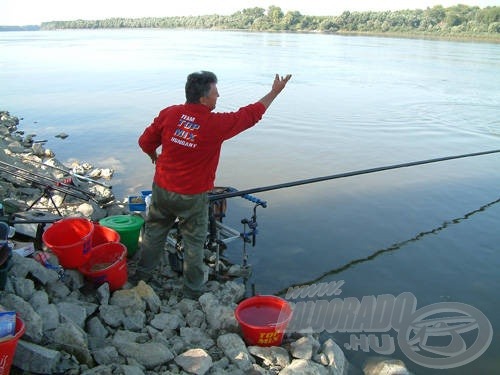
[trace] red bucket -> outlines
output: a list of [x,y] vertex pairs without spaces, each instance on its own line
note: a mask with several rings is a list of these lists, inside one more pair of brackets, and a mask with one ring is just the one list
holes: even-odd
[[65,218],[52,224],[42,235],[42,239],[44,243],[49,249],[53,251],[59,260],[60,265],[65,268],[77,268],[83,264],[87,260],[92,244],[92,236],[94,228],[94,224],[90,221],[84,218]]
[[244,338],[247,344],[251,346],[257,345],[260,346],[279,346],[281,344],[285,330],[292,317],[292,310],[288,302],[281,298],[270,295],[263,295],[249,298],[241,302],[237,307],[235,311],[235,316],[240,326]]
[[107,282],[111,291],[119,289],[126,283],[128,275],[126,259],[127,255],[127,250],[126,246],[118,242],[109,242],[96,246],[91,250],[89,258],[79,269],[79,270],[85,277],[96,285],[100,285]]
[[92,248],[105,243],[110,242],[120,242],[120,236],[117,231],[111,228],[103,226],[97,223],[94,223],[94,229],[92,237]]
[[23,321],[16,315],[16,322],[15,333],[13,337],[7,340],[0,342],[0,375],[8,375],[13,361],[18,341],[25,332],[25,325]]

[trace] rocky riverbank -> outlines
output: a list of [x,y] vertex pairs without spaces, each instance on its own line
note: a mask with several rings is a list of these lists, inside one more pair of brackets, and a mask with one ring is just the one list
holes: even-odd
[[[166,265],[160,265],[157,274],[147,283],[131,279],[119,290],[111,291],[106,283],[97,288],[89,284],[77,270],[66,270],[63,275],[37,261],[33,255],[14,252],[4,289],[0,294],[0,306],[17,311],[26,326],[26,331],[18,344],[11,373],[16,374],[242,374],[346,374],[351,373],[378,374],[409,374],[403,363],[386,358],[369,361],[362,370],[356,371],[347,361],[341,348],[331,339],[320,343],[318,336],[310,334],[286,334],[282,344],[274,347],[246,346],[233,312],[237,305],[246,295],[245,286],[236,279],[223,282],[214,280],[207,282],[208,291],[197,300],[186,298],[182,293],[182,279]],[[111,170],[82,164],[74,165],[71,170],[58,161],[53,153],[31,135],[25,135],[18,128],[20,120],[6,112],[0,112],[0,196],[6,212],[13,213],[40,209],[55,216],[80,216],[95,221],[107,216],[129,214],[127,205],[114,197],[106,182],[113,175]],[[57,257],[42,247],[52,265],[57,265]],[[15,247],[26,246],[24,235],[21,242],[15,236],[11,240]],[[128,259],[129,273],[134,271],[134,259]]]

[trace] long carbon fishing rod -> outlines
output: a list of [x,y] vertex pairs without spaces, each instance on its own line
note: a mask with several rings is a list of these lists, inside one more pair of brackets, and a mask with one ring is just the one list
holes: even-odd
[[113,187],[107,184],[103,183],[102,183],[92,178],[78,174],[70,169],[65,169],[34,160],[26,158],[24,159],[28,162],[33,163],[46,167],[47,167],[63,172],[68,175],[72,176],[80,180],[86,181],[89,182],[111,189]]
[[34,177],[27,174],[22,174],[22,172],[14,169],[10,169],[0,163],[0,172],[4,172],[9,174],[13,176],[35,184],[41,186],[54,190],[56,190],[72,197],[87,201],[89,199],[93,199],[93,198],[83,194],[78,191],[72,191],[64,186],[50,185],[49,184],[39,180]]
[[[0,167],[2,167],[2,170],[9,173],[25,179],[40,185],[48,185],[53,184],[51,187],[58,190],[55,186],[64,188],[71,191],[72,190],[76,191],[93,200],[96,194],[92,192],[81,189],[77,187],[60,181],[54,178],[40,174],[34,172],[17,166],[13,164],[5,163],[7,162],[0,161]],[[43,181],[48,181],[48,183]]]
[[414,166],[439,162],[455,159],[471,157],[496,153],[500,153],[500,149],[494,150],[472,153],[450,156],[417,161],[410,162],[361,170],[313,178],[294,181],[278,184],[244,190],[228,192],[229,193],[215,194],[210,196],[210,200],[215,200],[240,196],[256,193],[292,187],[302,185],[315,183],[329,180],[366,174]]
[[23,168],[18,167],[14,165],[0,161],[0,170],[14,176],[34,183],[41,186],[49,187],[54,190],[57,190],[65,194],[84,200],[88,200],[90,199],[97,203],[98,203],[95,198],[95,193],[78,188],[78,187],[61,182],[53,178],[36,173]]

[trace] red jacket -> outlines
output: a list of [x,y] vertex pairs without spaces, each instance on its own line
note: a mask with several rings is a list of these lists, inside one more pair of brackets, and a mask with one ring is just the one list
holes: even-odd
[[156,169],[154,179],[155,184],[164,189],[181,194],[196,194],[213,190],[216,171],[218,165],[222,143],[226,140],[255,125],[262,117],[265,111],[265,107],[260,101],[241,108],[236,112],[220,113],[211,112],[209,108],[201,104],[192,104],[176,105],[164,108],[139,138],[139,145],[146,154],[153,154],[157,148],[161,146],[161,152],[156,162]]

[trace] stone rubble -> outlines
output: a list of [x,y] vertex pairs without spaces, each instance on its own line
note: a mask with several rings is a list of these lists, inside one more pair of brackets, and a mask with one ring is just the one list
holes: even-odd
[[[55,270],[47,268],[30,256],[21,256],[14,252],[4,291],[0,291],[0,305],[7,309],[15,310],[25,323],[26,331],[18,343],[11,374],[123,374],[127,375],[160,374],[338,374],[357,373],[347,361],[341,348],[331,339],[321,343],[318,336],[310,334],[286,334],[280,347],[246,346],[233,311],[246,294],[245,286],[234,280],[222,281],[212,280],[207,283],[208,291],[197,300],[185,298],[182,292],[182,278],[163,265],[149,282],[130,280],[121,289],[111,292],[107,283],[97,287],[89,284],[79,271],[66,269],[62,278]],[[17,131],[18,119],[7,112],[0,112],[0,142],[5,145],[0,154],[0,161],[20,165],[20,159],[38,158],[37,163],[50,163],[64,169],[51,152],[33,140],[34,134],[24,137]],[[68,197],[56,201],[63,215],[83,216],[95,221],[107,216],[128,213],[125,203],[115,202],[110,190],[98,185],[79,181],[80,185],[93,190],[99,200],[86,202]],[[34,198],[44,193],[42,188],[8,176],[0,171],[0,197],[12,209],[22,211],[32,204]],[[385,374],[410,374],[403,363],[385,357],[376,359],[368,363],[364,373],[371,375],[382,368]],[[30,166],[39,173],[43,171],[58,179],[68,177],[60,171],[34,163]],[[73,167],[81,175],[94,168],[83,164],[81,168]],[[41,199],[39,203],[49,209],[53,206],[49,199]],[[134,259],[129,259],[128,266],[131,274],[134,269]],[[51,253],[49,261],[57,265],[57,257]],[[99,176],[111,174],[109,170],[103,169]],[[100,198],[107,201],[105,205],[98,204]]]

